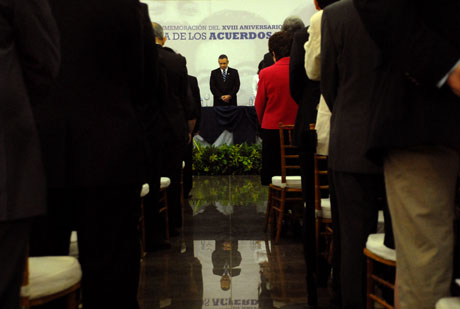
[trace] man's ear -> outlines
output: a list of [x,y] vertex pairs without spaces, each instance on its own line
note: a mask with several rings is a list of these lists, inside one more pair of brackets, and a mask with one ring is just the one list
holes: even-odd
[[164,46],[165,42],[166,44],[167,39],[166,35],[162,40],[161,45]]

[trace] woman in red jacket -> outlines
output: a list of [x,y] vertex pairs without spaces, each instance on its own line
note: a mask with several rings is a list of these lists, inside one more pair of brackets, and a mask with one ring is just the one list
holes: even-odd
[[289,73],[290,51],[292,40],[292,33],[284,31],[279,31],[271,36],[268,42],[270,52],[273,56],[275,64],[260,71],[259,76],[258,88],[255,105],[259,121],[261,125],[262,149],[262,164],[261,181],[262,185],[270,185],[272,176],[281,175],[280,151],[279,128],[279,123],[288,124],[294,124],[296,117],[298,106],[290,95],[289,80]]

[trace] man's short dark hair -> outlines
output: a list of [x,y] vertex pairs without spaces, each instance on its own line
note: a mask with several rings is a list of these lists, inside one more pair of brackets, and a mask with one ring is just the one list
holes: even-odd
[[227,59],[228,61],[228,59],[227,55],[223,54],[222,54],[217,58],[220,59]]
[[269,48],[270,53],[275,53],[276,60],[289,56],[290,54],[291,47],[293,38],[293,34],[292,32],[284,31],[280,31],[275,33],[270,37],[268,42]]
[[161,25],[155,22],[152,22],[153,31],[155,38],[157,38],[161,40],[164,38],[164,31]]
[[339,1],[337,0],[317,0],[318,6],[322,9],[326,8],[329,5],[333,3]]
[[303,22],[299,17],[295,16],[288,16],[284,21],[280,31],[295,32],[301,29],[305,28],[305,26]]

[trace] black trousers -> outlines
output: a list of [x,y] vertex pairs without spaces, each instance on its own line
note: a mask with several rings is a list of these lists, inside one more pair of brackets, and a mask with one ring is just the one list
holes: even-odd
[[23,273],[25,265],[29,230],[29,220],[18,220],[14,221],[0,222],[0,308],[5,309],[15,309],[19,308],[20,291],[23,278]]
[[[76,229],[78,234],[79,258],[83,273],[82,282],[82,290],[83,304],[86,309],[101,308],[138,308],[137,298],[140,264],[140,245],[138,227],[140,212],[140,194],[141,184],[134,186],[69,189],[51,189],[48,194],[49,214],[44,222],[34,228],[32,234],[35,234],[31,242],[34,248],[44,248],[35,252],[39,255],[65,255],[69,253],[70,234],[72,229]],[[36,235],[43,235],[38,239]]]
[[280,143],[279,130],[275,129],[261,129],[262,147],[262,158],[261,181],[261,185],[270,185],[272,176],[281,175],[281,162]]
[[343,308],[365,308],[365,299],[366,275],[365,260],[363,252],[369,234],[376,232],[377,227],[378,211],[385,208],[386,201],[383,174],[359,174],[330,171],[332,181],[336,192],[338,218],[340,235],[340,273],[342,304]]
[[192,169],[193,159],[193,139],[192,142],[188,144],[185,148],[185,152],[184,156],[185,166],[183,172],[183,180],[184,194],[184,198],[188,197],[193,185],[193,173]]
[[307,272],[306,277],[308,297],[308,305],[317,306],[317,277],[318,275],[316,261],[315,225],[315,208],[314,203],[315,199],[314,182],[314,163],[313,158],[314,154],[313,152],[301,149],[300,152],[301,179],[302,179],[302,191],[304,203],[303,226],[303,238],[304,256]]
[[169,225],[171,229],[181,227],[182,220],[180,198],[181,187],[180,183],[182,170],[182,162],[184,158],[185,148],[185,142],[180,142],[172,140],[164,143],[160,154],[160,161],[161,163],[160,168],[161,176],[170,177],[171,183],[168,189],[168,203]]

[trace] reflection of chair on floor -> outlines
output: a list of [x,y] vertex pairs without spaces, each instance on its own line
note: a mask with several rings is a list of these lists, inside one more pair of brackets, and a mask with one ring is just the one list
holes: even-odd
[[141,199],[141,214],[139,220],[139,227],[141,238],[141,258],[145,257],[146,251],[145,252],[146,246],[145,224],[144,211],[144,198],[149,192],[149,184],[145,183],[147,184],[143,184],[140,195]]
[[[394,288],[394,277],[390,280],[375,273],[375,262],[387,266],[387,268],[395,270],[396,266],[396,253],[394,249],[390,249],[384,245],[384,238],[385,234],[380,233],[378,234],[372,234],[368,237],[364,251],[364,254],[367,259],[367,309],[374,308],[374,303],[377,302],[386,308],[394,308],[383,298],[375,293],[375,284],[378,284],[383,287],[389,289],[392,295]],[[388,271],[384,273],[388,273]]]
[[[332,225],[331,206],[330,197],[325,198],[322,196],[329,196],[329,187],[327,177],[328,173],[327,166],[327,156],[316,154],[314,156],[314,172],[315,194],[315,223],[316,251],[319,256],[323,255],[329,262],[332,256],[332,233],[333,233],[331,225]],[[321,241],[321,237],[324,237],[324,247]]]
[[298,149],[293,143],[293,133],[294,125],[282,125],[280,122],[279,126],[281,161],[281,176],[276,176],[272,177],[272,182],[269,187],[267,206],[265,217],[265,222],[264,231],[266,231],[269,223],[272,228],[271,232],[273,233],[274,219],[277,212],[276,232],[275,243],[278,243],[284,217],[286,215],[299,218],[301,214],[296,216],[295,207],[287,208],[286,203],[302,205],[303,203],[301,184],[301,176],[287,176],[288,171],[294,171],[295,175],[300,175],[300,166]]
[[[273,306],[276,308],[281,308],[289,304],[300,303],[304,304],[298,308],[304,308],[304,306],[307,302],[307,298],[305,294],[305,286],[300,281],[292,280],[289,275],[286,277],[286,271],[289,272],[289,268],[292,267],[292,261],[294,260],[292,257],[288,259],[289,263],[286,263],[286,254],[290,254],[292,253],[281,250],[279,245],[271,246],[273,243],[266,238],[265,241],[265,247],[269,264],[269,273],[270,293],[273,300]],[[296,284],[300,282],[302,284]]]
[[168,207],[167,190],[171,182],[169,178],[167,177],[161,177],[160,186],[159,213],[164,213],[165,219],[165,239],[169,241],[169,226]]
[[77,296],[77,292],[80,287],[80,282],[82,274],[80,264],[76,258],[69,256],[45,256],[43,257],[29,257],[26,261],[26,267],[24,273],[23,285],[21,291],[21,308],[27,308],[44,304],[57,299],[66,297],[66,309],[76,309],[78,305]]

